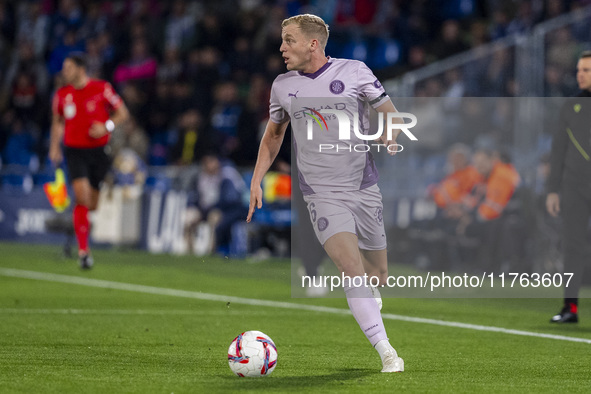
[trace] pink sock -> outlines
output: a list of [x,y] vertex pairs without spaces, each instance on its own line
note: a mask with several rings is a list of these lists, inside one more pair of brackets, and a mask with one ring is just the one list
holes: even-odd
[[364,284],[361,286],[354,286],[362,281],[363,277],[358,277],[359,279],[354,279],[349,283],[345,282],[344,289],[350,310],[364,333],[373,346],[381,340],[388,339],[379,308],[377,303],[371,292],[370,288]]

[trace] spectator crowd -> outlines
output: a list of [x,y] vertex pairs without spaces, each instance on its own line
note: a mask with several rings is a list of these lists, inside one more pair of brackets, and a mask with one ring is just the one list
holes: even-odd
[[[46,164],[51,96],[63,84],[60,74],[62,62],[69,53],[81,51],[86,53],[89,75],[111,81],[130,109],[134,119],[122,131],[126,143],[149,165],[185,165],[193,163],[212,150],[242,166],[254,165],[262,125],[267,118],[270,87],[274,77],[285,71],[279,51],[281,20],[293,14],[311,12],[323,17],[332,28],[327,55],[364,60],[384,80],[510,34],[529,32],[536,23],[585,5],[586,1],[533,0],[520,2],[497,0],[418,1],[402,0],[240,0],[200,1],[122,0],[118,1],[54,0],[5,1],[0,1],[0,152],[3,164],[27,165],[34,171]],[[472,94],[457,83],[466,76],[450,72],[443,81],[429,83],[419,94],[437,96],[444,94],[442,83],[465,94]],[[511,95],[510,75],[504,75],[509,55],[501,52],[489,73],[490,80],[507,79],[494,94]],[[546,76],[548,82],[558,80],[568,61],[561,53],[549,51],[552,62]],[[584,26],[579,29],[561,31],[551,38],[564,50],[573,34],[583,36],[591,33]]]

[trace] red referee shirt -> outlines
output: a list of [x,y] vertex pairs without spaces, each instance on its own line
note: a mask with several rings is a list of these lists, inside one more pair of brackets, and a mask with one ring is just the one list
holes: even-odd
[[105,123],[109,118],[111,112],[119,108],[122,103],[121,99],[115,92],[110,84],[105,81],[91,79],[83,88],[77,89],[70,85],[63,87],[56,92],[53,99],[52,107],[54,115],[61,115],[65,120],[64,145],[68,147],[81,148],[93,148],[106,145],[110,137],[110,133],[100,138],[89,137],[89,130],[94,121]]

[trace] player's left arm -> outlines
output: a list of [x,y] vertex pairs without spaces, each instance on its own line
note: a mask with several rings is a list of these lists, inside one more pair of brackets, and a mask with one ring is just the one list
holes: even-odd
[[130,115],[128,110],[126,106],[122,101],[121,105],[115,110],[110,118],[110,119],[114,124],[115,128],[116,127],[122,124],[129,119]]
[[130,114],[124,102],[113,90],[110,84],[106,83],[104,94],[105,98],[113,110],[109,119],[105,122],[94,121],[89,131],[89,135],[94,138],[100,138],[114,130],[118,126],[122,124],[129,119]]
[[[384,113],[383,120],[387,123],[388,117],[388,113],[396,113],[398,112],[382,85],[370,69],[362,62],[358,62],[357,76],[359,93],[359,98],[364,101],[368,102],[378,113]],[[387,127],[384,125],[384,132],[376,141],[387,146],[396,144],[396,140],[402,129],[394,129],[391,135],[391,139],[388,139]],[[394,117],[391,121],[392,123],[401,124],[405,123],[403,119]],[[389,155],[395,155],[396,149],[392,151],[388,149]]]

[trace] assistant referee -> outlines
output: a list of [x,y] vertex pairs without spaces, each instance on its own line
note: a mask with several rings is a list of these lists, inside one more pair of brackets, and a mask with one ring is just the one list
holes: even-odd
[[588,233],[591,214],[591,51],[586,51],[581,54],[577,66],[577,81],[581,92],[575,97],[570,99],[563,105],[560,115],[560,124],[553,138],[550,175],[547,184],[548,195],[546,201],[547,211],[555,217],[562,213],[563,223],[564,272],[574,273],[571,282],[564,292],[564,305],[561,312],[552,317],[551,322],[562,323],[578,323],[578,298],[585,267],[589,265],[591,258],[591,251]]
[[[105,149],[111,134],[117,125],[125,121],[130,116],[127,108],[108,82],[89,78],[86,72],[84,54],[71,54],[63,62],[62,74],[66,85],[57,91],[53,99],[52,108],[52,119],[49,158],[55,166],[60,165],[65,155],[70,180],[75,196],[75,205],[73,215],[74,228],[79,248],[79,264],[82,269],[90,269],[93,263],[88,244],[88,235],[89,227],[88,212],[97,209],[100,185],[110,168],[111,160]],[[61,147],[62,139],[64,147],[63,155]]]

